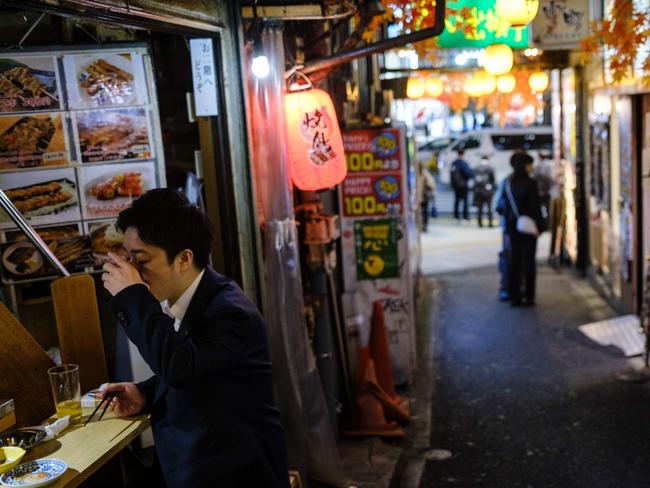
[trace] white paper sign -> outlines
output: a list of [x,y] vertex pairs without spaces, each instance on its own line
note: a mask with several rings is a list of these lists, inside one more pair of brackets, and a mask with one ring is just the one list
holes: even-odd
[[195,112],[197,116],[214,116],[218,115],[218,110],[216,80],[216,70],[213,49],[212,39],[208,38],[202,39],[190,39],[192,75],[193,80],[195,107]]

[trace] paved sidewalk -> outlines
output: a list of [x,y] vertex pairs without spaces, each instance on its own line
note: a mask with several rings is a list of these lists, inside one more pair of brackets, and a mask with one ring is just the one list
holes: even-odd
[[556,271],[542,265],[539,272],[536,308],[513,308],[497,301],[498,275],[493,267],[435,276],[427,280],[428,302],[437,304],[427,321],[435,348],[432,388],[433,403],[430,448],[450,451],[451,457],[443,460],[428,459],[420,487],[556,487],[560,488],[613,487],[633,488],[647,486],[650,479],[650,444],[647,437],[647,427],[650,423],[650,391],[647,374],[640,370],[640,359],[628,360],[616,348],[599,346],[578,332],[579,325],[617,315],[585,280],[576,278],[571,270]]
[[[430,220],[427,232],[422,234],[421,238],[422,254],[422,272],[424,276],[436,273],[443,273],[487,266],[496,266],[499,252],[502,245],[502,236],[500,227],[496,226],[492,228],[487,227],[479,228],[475,220],[470,221],[470,225],[460,225],[455,220],[448,218],[439,218]],[[550,236],[547,231],[541,235],[538,241],[537,252],[538,260],[545,260],[549,254]]]

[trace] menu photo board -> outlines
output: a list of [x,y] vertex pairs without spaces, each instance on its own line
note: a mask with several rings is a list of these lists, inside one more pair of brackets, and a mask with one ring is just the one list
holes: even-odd
[[51,111],[63,109],[62,97],[56,57],[51,55],[24,55],[0,54],[0,113],[30,112],[41,111]]
[[78,111],[72,113],[72,120],[79,158],[81,163],[99,163],[145,159],[153,158],[153,147],[150,135],[149,111],[143,107],[126,108]]
[[[26,220],[33,225],[62,223],[81,219],[76,179],[73,167],[61,169],[7,173],[0,174],[0,186]],[[0,228],[6,228],[17,227],[8,215],[2,210],[0,214]]]
[[145,162],[114,165],[93,165],[79,168],[79,180],[83,215],[85,219],[104,219],[117,216],[123,210],[129,207],[134,199],[140,196],[147,191],[157,187],[154,162]]
[[[58,275],[58,271],[50,264],[46,257],[41,254],[27,238],[21,230],[5,231],[0,246],[0,254],[2,262],[2,278],[4,283],[11,283],[17,280],[32,279]],[[39,235],[63,265],[71,272],[82,272],[93,265],[92,253],[89,237],[84,235],[80,232],[80,224],[74,224],[35,228]]]
[[63,55],[63,63],[70,109],[98,108],[116,106],[140,105],[148,103],[142,56],[139,52],[130,51],[117,53],[107,52],[99,52]]
[[61,111],[49,113],[4,115],[0,116],[0,170],[11,170],[49,166],[64,166],[70,163],[65,117]]

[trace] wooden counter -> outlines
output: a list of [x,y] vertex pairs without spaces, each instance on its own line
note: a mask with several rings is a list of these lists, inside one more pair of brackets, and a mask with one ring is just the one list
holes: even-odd
[[59,459],[67,463],[68,468],[64,475],[55,483],[49,486],[53,488],[70,488],[75,487],[81,483],[135,439],[149,426],[149,415],[126,418],[116,418],[108,410],[101,421],[97,421],[101,410],[96,414],[88,425],[84,427],[83,423],[91,413],[93,409],[84,408],[81,422],[70,426],[54,439],[40,444],[29,450],[21,462],[25,462],[42,458],[52,458]]

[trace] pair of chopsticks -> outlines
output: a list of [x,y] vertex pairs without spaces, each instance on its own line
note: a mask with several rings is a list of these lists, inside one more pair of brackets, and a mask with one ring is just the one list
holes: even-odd
[[101,406],[105,403],[104,409],[102,410],[101,414],[98,419],[98,421],[102,419],[103,416],[106,412],[111,402],[116,395],[115,393],[109,393],[107,396],[103,397],[99,404],[97,405],[95,409],[83,425],[85,426],[89,423],[92,418],[98,411]]

